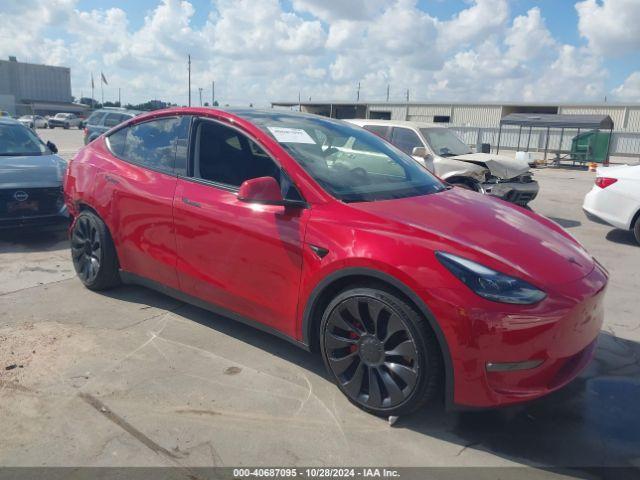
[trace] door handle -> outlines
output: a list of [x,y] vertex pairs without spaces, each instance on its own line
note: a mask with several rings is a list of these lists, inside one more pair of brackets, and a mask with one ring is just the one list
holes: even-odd
[[197,202],[191,200],[185,197],[182,197],[182,201],[186,204],[195,207],[200,208],[201,206],[201,204]]
[[105,182],[106,181],[113,184],[119,184],[119,180],[114,177],[110,175],[106,174],[104,178],[105,178]]

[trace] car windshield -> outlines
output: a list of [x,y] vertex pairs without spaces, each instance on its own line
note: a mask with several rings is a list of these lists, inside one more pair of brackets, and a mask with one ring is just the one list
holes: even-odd
[[321,117],[303,115],[242,111],[236,113],[252,122],[273,138],[330,194],[344,202],[361,202],[394,199],[435,193],[446,189],[442,183],[414,160],[372,133],[350,124]]
[[55,118],[67,118],[68,114],[64,113],[59,113],[55,115]]
[[434,153],[443,157],[448,157],[468,154],[472,153],[471,149],[454,133],[452,131],[445,128],[421,128],[420,131],[431,148]]
[[32,130],[20,124],[0,124],[0,156],[34,156],[48,154],[49,152],[46,146]]
[[33,117],[29,115],[24,115],[26,116],[21,116],[20,119],[23,120],[29,120],[33,119]]

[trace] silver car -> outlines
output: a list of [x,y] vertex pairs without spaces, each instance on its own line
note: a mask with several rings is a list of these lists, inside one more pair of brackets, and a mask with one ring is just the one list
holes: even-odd
[[[347,121],[360,126],[384,138],[399,149],[410,155],[429,170],[450,184],[499,197],[510,202],[525,206],[537,196],[539,188],[526,161],[505,156],[486,153],[475,153],[451,130],[437,124],[397,121],[355,119]],[[345,151],[349,149],[348,145],[338,147]]]

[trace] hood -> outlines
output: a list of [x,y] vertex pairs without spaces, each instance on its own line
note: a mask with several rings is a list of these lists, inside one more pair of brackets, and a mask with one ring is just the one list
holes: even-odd
[[525,160],[517,159],[505,156],[483,153],[471,153],[452,157],[448,157],[457,160],[479,164],[485,164],[490,171],[492,175],[504,179],[509,179],[528,172],[530,168],[528,164]]
[[56,155],[29,156],[0,156],[0,189],[23,188],[40,188],[61,186],[63,175],[67,165],[66,161]]
[[594,268],[593,258],[575,239],[554,222],[531,212],[490,197],[461,189],[453,188],[439,193],[395,200],[355,203],[349,204],[354,208],[388,221],[397,222],[419,231],[413,234],[423,236],[434,248],[463,256],[509,275],[518,276],[541,286],[558,284],[577,280],[589,274]]

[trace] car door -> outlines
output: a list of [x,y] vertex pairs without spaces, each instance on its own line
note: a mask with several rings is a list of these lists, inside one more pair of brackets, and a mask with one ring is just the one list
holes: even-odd
[[194,130],[189,175],[178,179],[174,205],[174,217],[178,255],[177,269],[181,287],[184,292],[219,307],[223,313],[231,313],[246,319],[250,319],[294,337],[299,282],[302,265],[302,247],[308,209],[253,204],[239,201],[237,197],[238,188],[244,180],[270,175],[279,181],[285,198],[296,200],[302,199],[286,174],[258,144],[238,129],[211,120],[200,120]]
[[106,219],[118,251],[120,266],[123,270],[176,289],[179,288],[176,271],[176,248],[173,218],[173,201],[178,173],[183,173],[186,160],[186,145],[191,117],[180,116],[155,119],[120,129],[109,135],[105,142],[110,154],[104,157],[95,181],[94,196],[98,205],[105,205],[109,212]]
[[432,157],[427,163],[424,158],[412,155],[414,147],[423,147],[430,151],[430,148],[425,145],[420,138],[417,133],[410,129],[405,127],[393,127],[391,134],[390,142],[399,149],[408,155],[409,155],[432,172],[434,171],[433,161]]

